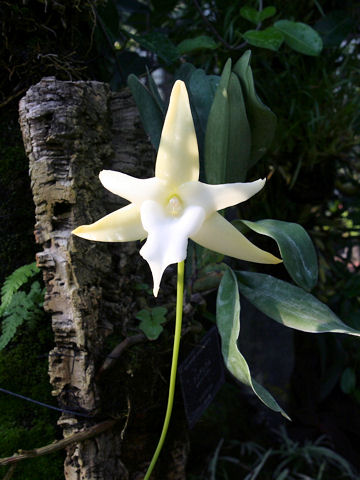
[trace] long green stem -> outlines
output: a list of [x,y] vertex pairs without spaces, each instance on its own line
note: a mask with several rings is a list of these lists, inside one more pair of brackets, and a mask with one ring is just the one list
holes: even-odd
[[181,334],[183,307],[184,274],[184,260],[178,264],[177,290],[176,313],[175,335],[174,336],[173,351],[171,368],[169,390],[167,408],[161,435],[156,449],[145,476],[143,480],[148,480],[154,468],[164,443],[165,439],[167,433],[172,411],[174,398],[176,379],[178,359]]

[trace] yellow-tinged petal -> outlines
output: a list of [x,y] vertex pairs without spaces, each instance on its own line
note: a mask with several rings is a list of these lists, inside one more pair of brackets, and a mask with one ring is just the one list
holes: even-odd
[[139,209],[135,205],[131,204],[123,208],[115,211],[109,214],[92,224],[80,226],[71,232],[74,234],[85,239],[107,242],[123,242],[139,240],[147,237],[147,233],[142,226]]
[[230,223],[219,214],[215,212],[204,222],[198,232],[190,236],[192,240],[204,247],[219,253],[239,259],[258,263],[269,264],[276,264],[283,261],[273,255],[255,246]]
[[246,201],[261,190],[265,184],[266,180],[264,179],[260,179],[255,181],[247,183],[236,183],[213,185],[205,184],[206,190],[210,194],[215,210],[220,210],[237,204]]
[[176,186],[186,182],[199,180],[199,163],[198,146],[187,91],[184,82],[180,81],[176,81],[173,88],[168,109],[163,128],[156,163],[155,172],[155,176],[160,179],[165,180],[168,184]]
[[154,177],[146,179],[140,179],[120,172],[109,170],[102,170],[99,175],[99,179],[105,188],[115,194],[127,200],[140,206],[143,201],[151,199],[156,199],[159,201],[164,201],[167,195],[167,191],[165,187],[164,182]]
[[200,182],[188,182],[182,185],[178,189],[179,195],[183,200],[186,205],[200,205],[206,209],[207,214],[211,214],[215,211],[229,207],[245,201],[262,189],[265,183],[265,179],[260,179],[253,182],[245,183],[236,183],[215,185],[211,185]]

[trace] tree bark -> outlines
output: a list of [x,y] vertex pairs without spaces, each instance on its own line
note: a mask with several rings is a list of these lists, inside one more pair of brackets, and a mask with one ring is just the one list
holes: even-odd
[[[151,277],[147,266],[138,254],[138,246],[133,242],[121,244],[105,244],[87,241],[71,235],[72,229],[79,225],[92,222],[127,203],[106,191],[99,182],[98,173],[103,169],[112,169],[143,178],[153,175],[155,154],[142,130],[137,112],[129,91],[112,93],[107,85],[97,82],[64,82],[49,76],[32,87],[20,103],[20,123],[29,163],[36,218],[35,237],[44,250],[37,254],[37,261],[43,273],[47,291],[43,308],[51,314],[55,345],[49,356],[49,374],[54,394],[63,408],[83,415],[64,413],[59,420],[65,438],[109,418],[119,418],[118,426],[95,437],[68,447],[65,463],[66,480],[142,479],[155,447],[165,410],[167,385],[161,378],[168,375],[171,337],[164,335],[155,348],[153,343],[147,342],[128,347],[115,366],[102,373],[101,367],[116,344],[139,332],[134,314],[142,308],[154,305],[154,300],[146,292],[147,285],[151,286]],[[152,478],[184,480],[188,442],[180,407],[179,420],[173,423],[174,433],[170,436],[166,459]],[[174,299],[174,283],[170,275],[158,304]]]

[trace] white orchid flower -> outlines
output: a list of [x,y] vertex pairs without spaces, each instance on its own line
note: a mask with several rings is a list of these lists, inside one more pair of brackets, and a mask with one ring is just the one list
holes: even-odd
[[72,233],[85,239],[108,242],[123,242],[147,239],[140,251],[141,256],[148,262],[152,272],[154,284],[153,293],[157,296],[163,272],[168,265],[183,261],[186,257],[189,238],[204,247],[235,258],[259,263],[274,264],[281,262],[278,258],[254,245],[221,215],[217,211],[237,204],[246,200],[261,190],[265,183],[265,178],[249,183],[237,183],[218,185],[210,185],[199,182],[199,159],[197,141],[186,87],[182,81],[176,81],[171,94],[170,102],[163,128],[157,157],[154,177],[147,179],[139,179],[119,172],[106,170],[101,171],[99,177],[103,186],[113,193],[123,197],[131,203],[92,224],[78,227]]

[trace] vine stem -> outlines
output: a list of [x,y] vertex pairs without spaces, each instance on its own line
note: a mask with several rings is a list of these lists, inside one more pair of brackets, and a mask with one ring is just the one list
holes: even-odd
[[183,261],[178,263],[177,289],[176,312],[176,318],[172,360],[170,378],[167,408],[160,438],[156,449],[150,464],[143,480],[148,480],[154,468],[159,456],[165,440],[169,425],[172,411],[174,398],[176,379],[179,350],[181,335],[183,308],[184,275],[184,267],[185,261]]

